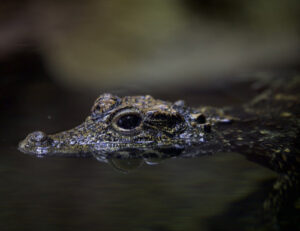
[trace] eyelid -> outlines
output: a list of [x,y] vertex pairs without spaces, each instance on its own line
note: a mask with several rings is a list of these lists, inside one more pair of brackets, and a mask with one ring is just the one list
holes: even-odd
[[129,114],[137,114],[141,116],[143,119],[144,117],[144,116],[138,109],[129,107],[125,107],[120,109],[113,112],[113,113],[110,118],[111,122],[112,121],[116,120],[116,118],[119,118],[124,115]]

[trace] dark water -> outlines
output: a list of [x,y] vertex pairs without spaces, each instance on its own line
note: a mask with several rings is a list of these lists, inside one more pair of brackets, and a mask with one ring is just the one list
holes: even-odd
[[[31,131],[40,130],[51,133],[70,128],[80,123],[88,113],[96,93],[76,92],[61,88],[48,79],[11,78],[2,84],[1,102],[0,163],[0,230],[143,230],[179,231],[188,230],[245,230],[264,229],[261,219],[261,211],[263,203],[269,192],[276,177],[274,172],[248,160],[236,153],[223,153],[192,159],[168,159],[157,165],[144,165],[126,174],[118,171],[108,164],[99,162],[94,158],[39,158],[21,153],[17,149],[17,143]],[[208,103],[221,104],[226,101],[235,103],[242,100],[228,97],[221,97],[217,100],[212,97]],[[203,103],[202,94],[186,95],[191,104]]]
[[[228,230],[233,227],[245,229],[244,225],[253,226],[256,222],[256,216],[266,193],[263,182],[274,178],[274,174],[268,170],[247,161],[238,154],[223,154],[195,159],[168,160],[157,166],[144,166],[127,174],[123,174],[115,170],[107,164],[98,162],[94,159],[36,158],[18,153],[14,147],[1,147],[1,184],[0,195],[2,199],[0,203],[0,210],[1,230],[31,230],[120,230],[120,226],[124,230]],[[235,211],[228,211],[233,204]],[[242,215],[239,211],[243,211]]]

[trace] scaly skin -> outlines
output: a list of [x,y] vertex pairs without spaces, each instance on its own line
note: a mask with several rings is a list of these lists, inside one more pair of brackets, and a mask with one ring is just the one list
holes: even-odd
[[[82,124],[70,130],[51,135],[47,135],[40,131],[34,132],[28,135],[19,145],[20,150],[27,153],[41,155],[84,155],[90,153],[107,153],[119,151],[125,148],[138,149],[144,149],[162,147],[175,147],[202,143],[205,147],[207,143],[216,145],[210,152],[217,151],[216,147],[221,150],[219,136],[215,132],[211,132],[211,127],[217,122],[221,120],[217,114],[222,112],[215,109],[204,108],[198,109],[185,107],[183,101],[179,101],[172,103],[155,99],[148,95],[144,96],[131,96],[120,98],[110,94],[102,94],[95,102],[92,108],[91,113]],[[136,124],[128,129],[119,126],[118,121],[121,117],[126,123],[130,123],[130,119]],[[203,113],[209,110],[214,113],[205,117]],[[127,121],[126,116],[133,116]]]
[[149,95],[143,96],[129,96],[121,98],[110,94],[104,94],[97,98],[91,110],[91,115],[80,125],[70,130],[47,136],[44,132],[37,131],[30,134],[19,144],[19,149],[26,153],[41,155],[84,156],[92,153],[98,155],[107,156],[111,153],[116,153],[120,156],[126,156],[124,150],[135,150],[136,156],[153,150],[157,153],[172,155],[195,155],[234,151],[244,154],[250,159],[263,164],[279,172],[297,171],[299,166],[299,147],[297,140],[300,128],[299,116],[300,112],[299,102],[300,96],[299,90],[300,82],[298,76],[288,79],[272,80],[267,89],[249,103],[240,107],[232,108],[221,108],[207,107],[193,108],[185,106],[183,101],[178,101],[174,103],[155,99]]

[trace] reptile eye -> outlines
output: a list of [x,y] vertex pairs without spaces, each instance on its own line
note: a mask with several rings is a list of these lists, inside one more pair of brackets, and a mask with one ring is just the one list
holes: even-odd
[[206,119],[204,115],[202,114],[201,114],[197,116],[196,121],[200,124],[202,124],[206,123]]
[[138,128],[141,128],[142,121],[142,117],[139,112],[136,111],[126,110],[116,115],[118,116],[116,116],[113,120],[112,124],[115,129],[120,132],[126,133],[127,134],[134,133],[140,129]]
[[128,114],[130,115],[125,115],[119,118],[116,124],[121,128],[124,129],[130,130],[135,128],[139,126],[141,122],[141,117],[138,115],[132,114]]

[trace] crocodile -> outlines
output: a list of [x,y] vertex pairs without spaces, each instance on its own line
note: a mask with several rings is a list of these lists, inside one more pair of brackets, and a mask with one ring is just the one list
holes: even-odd
[[130,96],[120,97],[107,93],[100,95],[93,104],[90,114],[83,123],[69,130],[49,135],[41,131],[36,131],[29,134],[24,140],[19,143],[19,150],[26,153],[42,156],[60,155],[65,156],[87,156],[93,154],[108,156],[112,153],[117,153],[119,157],[125,157],[132,156],[139,151],[135,157],[149,154],[149,149],[152,153],[161,153],[165,156],[183,154],[191,155],[191,149],[195,155],[204,155],[219,152],[237,152],[245,155],[250,159],[265,165],[278,172],[285,172],[292,169],[294,171],[298,170],[299,158],[299,149],[298,140],[300,128],[300,92],[300,79],[297,75],[291,78],[272,79],[268,87],[248,103],[238,107],[227,107],[219,108],[208,106],[194,108],[186,106],[184,100],[179,100],[174,103],[153,98],[149,95],[141,96]]
[[[41,131],[30,133],[24,140],[19,143],[19,151],[40,156],[83,156],[94,155],[98,160],[107,161],[110,157],[140,159],[150,160],[156,157],[168,158],[173,156],[190,157],[212,154],[218,152],[237,152],[243,154],[250,160],[268,167],[279,173],[279,177],[274,186],[274,192],[270,200],[265,202],[265,207],[280,208],[279,204],[284,193],[299,183],[299,166],[300,160],[299,156],[300,108],[300,79],[297,75],[289,78],[269,79],[267,86],[253,99],[244,105],[233,107],[220,107],[204,106],[196,108],[187,106],[183,100],[172,102],[155,99],[151,95],[139,96],[130,96],[120,97],[107,93],[99,95],[91,109],[91,113],[83,123],[70,130],[48,135]],[[138,160],[136,166],[141,165]]]
[[44,156],[58,155],[67,156],[85,156],[94,153],[105,155],[119,152],[119,156],[127,156],[119,151],[128,150],[139,150],[145,152],[152,150],[160,150],[164,154],[181,153],[188,149],[197,146],[197,155],[232,151],[244,154],[250,159],[258,160],[263,164],[277,171],[286,171],[291,168],[295,169],[299,161],[299,147],[297,139],[299,134],[300,122],[299,116],[300,112],[300,95],[299,91],[300,80],[297,76],[288,80],[284,79],[275,79],[269,87],[247,104],[237,107],[227,107],[219,108],[208,106],[194,108],[186,106],[183,100],[172,102],[155,99],[151,95],[141,96],[130,96],[120,97],[107,93],[99,96],[92,107],[90,114],[83,123],[70,130],[48,135],[40,130],[30,133],[24,140],[19,143],[19,150],[26,153]]

